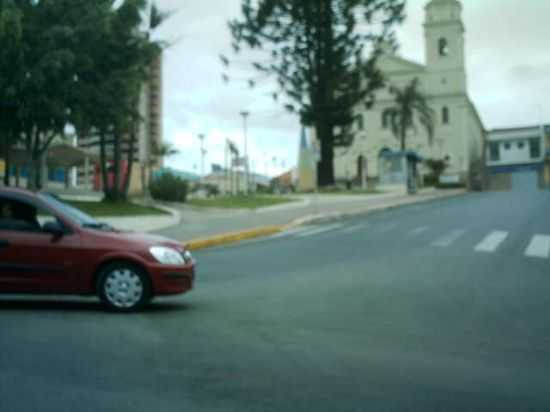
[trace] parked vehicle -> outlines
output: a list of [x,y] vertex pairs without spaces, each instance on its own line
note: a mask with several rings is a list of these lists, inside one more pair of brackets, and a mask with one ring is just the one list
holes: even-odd
[[46,193],[34,193],[23,190],[2,188],[0,192],[0,293],[97,295],[108,308],[118,311],[132,311],[143,307],[155,296],[185,293],[193,288],[195,273],[195,262],[190,252],[179,243],[162,237],[130,232],[122,232],[99,222],[81,211]]

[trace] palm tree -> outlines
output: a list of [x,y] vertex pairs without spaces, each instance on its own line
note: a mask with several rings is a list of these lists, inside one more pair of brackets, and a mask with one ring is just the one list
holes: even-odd
[[151,157],[153,165],[159,161],[159,160],[179,154],[180,152],[173,144],[169,143],[162,143],[159,145],[153,142],[152,147],[152,155]]
[[426,98],[418,89],[418,80],[416,77],[411,83],[402,89],[392,85],[389,90],[394,97],[394,106],[388,109],[386,113],[390,118],[391,129],[396,138],[400,140],[400,146],[402,151],[406,151],[406,143],[407,133],[410,128],[415,128],[413,120],[416,114],[419,121],[426,130],[428,134],[428,140],[430,145],[432,144],[434,131],[434,112],[428,104]]

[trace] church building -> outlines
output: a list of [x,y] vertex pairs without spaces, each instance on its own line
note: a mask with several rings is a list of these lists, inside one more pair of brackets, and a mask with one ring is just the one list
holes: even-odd
[[[464,26],[462,19],[462,4],[457,0],[432,0],[425,6],[425,22],[424,27],[426,56],[424,65],[405,59],[387,49],[379,60],[379,66],[385,76],[388,87],[377,91],[375,104],[369,110],[362,104],[358,105],[355,113],[356,119],[353,129],[354,138],[352,146],[335,150],[335,172],[337,181],[360,184],[366,180],[380,180],[380,176],[391,171],[386,170],[392,162],[385,162],[386,155],[400,150],[400,142],[392,132],[388,111],[394,104],[394,97],[389,91],[389,86],[404,88],[417,77],[419,84],[419,89],[426,97],[428,103],[434,112],[435,125],[432,144],[430,144],[427,132],[417,120],[414,127],[409,129],[407,134],[406,149],[414,152],[422,158],[445,160],[448,166],[442,179],[449,183],[459,183],[469,185],[483,170],[485,130],[477,110],[468,95],[465,55]],[[425,175],[430,172],[421,165],[420,174]]]

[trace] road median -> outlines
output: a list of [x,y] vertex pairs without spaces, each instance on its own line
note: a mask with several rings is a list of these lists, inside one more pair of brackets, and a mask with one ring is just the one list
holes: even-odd
[[273,235],[281,232],[286,229],[287,225],[270,225],[256,228],[216,235],[199,239],[195,239],[184,243],[187,248],[194,251],[218,246],[226,245],[260,237]]

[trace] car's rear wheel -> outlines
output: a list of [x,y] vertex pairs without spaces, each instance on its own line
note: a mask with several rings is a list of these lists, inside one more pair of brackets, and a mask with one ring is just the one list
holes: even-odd
[[121,262],[109,265],[102,269],[99,275],[97,288],[98,294],[101,300],[110,310],[122,312],[129,312],[137,310],[143,307],[151,299],[151,288],[149,278],[141,269],[130,263]]

